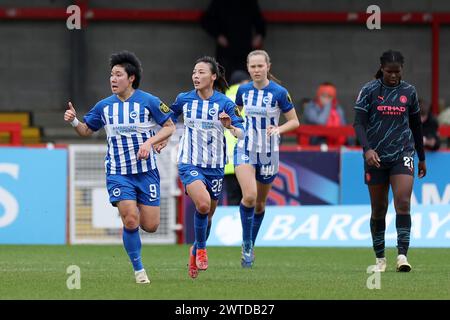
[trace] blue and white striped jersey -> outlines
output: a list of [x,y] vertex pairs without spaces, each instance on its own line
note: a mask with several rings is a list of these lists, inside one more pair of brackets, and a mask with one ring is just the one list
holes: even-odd
[[156,134],[157,130],[156,125],[162,126],[172,115],[172,111],[158,98],[148,93],[141,90],[136,90],[124,103],[115,94],[98,102],[84,117],[84,121],[91,130],[96,131],[104,127],[107,134],[108,151],[105,157],[105,169],[107,174],[119,174],[121,175],[141,173],[150,170],[156,169],[155,155],[152,149],[147,160],[137,160],[137,153],[140,147],[147,139]]
[[276,136],[268,137],[266,131],[270,125],[278,126],[280,112],[286,113],[291,110],[293,106],[290,95],[286,89],[277,83],[270,81],[268,85],[260,90],[254,87],[253,82],[241,85],[238,90],[236,97],[236,104],[243,107],[245,114],[245,139],[240,140],[237,145],[238,149],[262,153],[279,152],[279,147],[280,137]]
[[183,114],[185,127],[179,146],[178,157],[178,163],[189,164],[205,168],[223,168],[226,161],[226,146],[224,134],[224,128],[219,119],[219,114],[223,111],[229,115],[233,126],[243,129],[243,120],[234,102],[218,91],[214,91],[213,95],[208,100],[204,100],[199,97],[195,89],[189,92],[179,94],[171,107],[173,114],[173,120],[175,121],[181,113]]

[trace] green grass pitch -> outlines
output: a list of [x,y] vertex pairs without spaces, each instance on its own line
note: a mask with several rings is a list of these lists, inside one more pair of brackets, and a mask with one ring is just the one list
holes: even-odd
[[[392,248],[387,250],[388,270],[381,275],[381,288],[369,290],[366,286],[367,279],[373,274],[366,273],[367,267],[375,261],[372,248],[277,248],[257,247],[254,269],[242,269],[240,265],[240,247],[208,247],[209,269],[200,273],[196,280],[189,279],[187,272],[188,245],[143,245],[143,262],[152,281],[150,285],[136,285],[131,265],[122,246],[77,245],[73,246],[32,246],[2,245],[0,249],[0,299],[143,299],[176,300],[197,299],[284,299],[288,300],[309,299],[450,299],[450,249],[411,248],[408,257],[413,269],[410,273],[395,273],[396,250]],[[68,290],[66,283],[69,276],[66,272],[69,265],[78,265],[81,271],[81,289]]]

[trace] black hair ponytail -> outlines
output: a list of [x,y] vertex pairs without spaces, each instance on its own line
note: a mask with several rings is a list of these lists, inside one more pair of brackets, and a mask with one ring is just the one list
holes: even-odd
[[214,82],[213,87],[216,90],[220,92],[225,93],[229,86],[225,78],[225,71],[224,67],[219,64],[214,57],[208,56],[204,56],[196,60],[195,64],[197,64],[201,62],[207,63],[210,65],[210,69],[212,73],[212,74],[216,74],[217,78]]

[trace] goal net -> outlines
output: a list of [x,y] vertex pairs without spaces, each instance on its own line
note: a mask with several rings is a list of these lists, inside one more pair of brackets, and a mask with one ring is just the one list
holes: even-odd
[[[104,159],[107,149],[107,145],[89,145],[69,145],[70,191],[70,240],[71,244],[90,243],[122,243],[122,223],[117,209],[110,204],[106,186],[106,179],[104,165]],[[161,179],[160,188],[160,224],[158,230],[154,233],[150,234],[141,230],[141,238],[143,243],[176,243],[176,198],[180,191],[177,186],[177,170],[176,161],[177,143],[172,140],[157,157],[157,164]]]

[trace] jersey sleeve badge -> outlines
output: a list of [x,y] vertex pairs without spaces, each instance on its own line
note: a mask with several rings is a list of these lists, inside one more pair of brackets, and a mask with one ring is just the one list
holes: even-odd
[[292,99],[289,93],[287,93],[287,101],[292,104]]
[[235,115],[238,117],[242,118],[241,112],[238,107],[239,106],[235,106],[234,111]]
[[170,112],[170,108],[165,104],[162,102],[161,101],[159,107],[161,111],[162,112],[166,114]]

